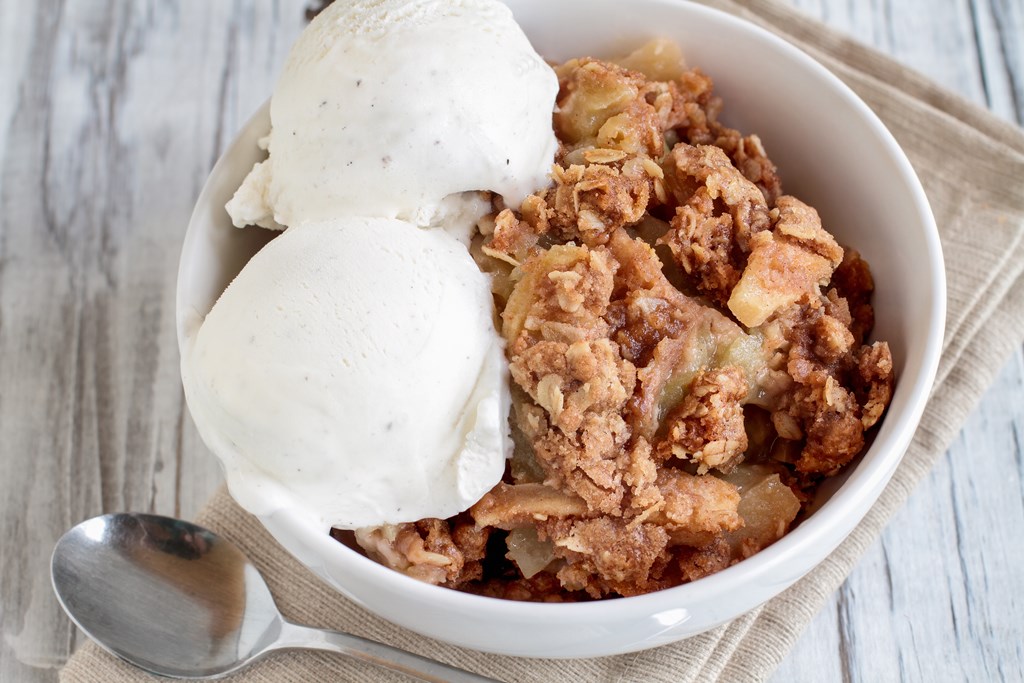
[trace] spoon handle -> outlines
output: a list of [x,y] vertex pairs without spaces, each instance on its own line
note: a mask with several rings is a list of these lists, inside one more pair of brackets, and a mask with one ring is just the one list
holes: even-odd
[[392,670],[400,672],[419,680],[435,683],[501,683],[495,680],[384,644],[349,634],[284,622],[280,636],[272,649],[311,649],[339,653]]

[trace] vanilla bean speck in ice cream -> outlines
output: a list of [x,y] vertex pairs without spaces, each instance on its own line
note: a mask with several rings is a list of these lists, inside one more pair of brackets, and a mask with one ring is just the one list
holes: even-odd
[[469,507],[500,480],[510,451],[508,374],[502,341],[496,331],[489,277],[478,270],[465,245],[469,230],[492,206],[481,190],[496,193],[512,206],[547,182],[556,144],[550,121],[558,82],[502,4],[488,0],[398,2],[338,0],[317,16],[292,49],[272,99],[268,159],[256,165],[226,207],[234,224],[285,230],[248,262],[182,348],[182,378],[191,414],[204,441],[221,460],[232,495],[248,510],[261,514],[282,506],[301,510],[322,527],[354,528],[452,515]]
[[338,0],[317,16],[293,46],[271,101],[270,158],[255,168],[227,207],[235,225],[291,225],[304,220],[329,220],[345,215],[396,217],[427,224],[443,198],[462,191],[489,190],[502,195],[509,206],[517,206],[530,193],[546,184],[556,146],[550,118],[558,85],[552,70],[534,50],[506,7],[492,0]]

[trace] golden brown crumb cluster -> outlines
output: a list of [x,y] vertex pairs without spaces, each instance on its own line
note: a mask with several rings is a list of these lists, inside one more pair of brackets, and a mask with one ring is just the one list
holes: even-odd
[[711,79],[696,69],[684,69],[676,46],[657,40],[616,64],[592,59],[572,60],[555,68],[561,84],[553,124],[560,143],[550,186],[515,209],[501,207],[474,252],[484,270],[493,273],[514,390],[512,424],[517,447],[505,479],[471,509],[455,518],[359,530],[357,540],[369,555],[392,567],[429,582],[503,598],[554,601],[634,595],[692,581],[747,557],[786,534],[824,477],[836,474],[863,449],[865,431],[877,422],[891,398],[894,366],[886,343],[863,343],[873,323],[871,271],[854,251],[841,249],[812,208],[782,191],[780,180],[760,141],[721,124]]

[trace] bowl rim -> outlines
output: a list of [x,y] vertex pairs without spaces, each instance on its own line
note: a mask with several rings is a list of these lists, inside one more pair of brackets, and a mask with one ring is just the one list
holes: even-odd
[[[895,395],[910,394],[904,412],[883,418],[891,433],[887,443],[874,442],[862,455],[877,454],[871,461],[858,463],[847,479],[819,509],[775,543],[732,566],[692,582],[636,596],[586,602],[564,603],[522,602],[472,594],[425,583],[376,562],[314,528],[294,509],[280,508],[267,515],[257,515],[266,527],[272,515],[276,532],[291,534],[298,542],[360,574],[390,593],[432,603],[440,602],[478,612],[499,610],[506,616],[524,620],[539,619],[557,623],[571,623],[591,615],[625,618],[655,615],[694,602],[697,597],[702,602],[752,581],[763,581],[793,556],[805,553],[820,557],[798,575],[788,578],[780,588],[786,587],[815,567],[843,541],[863,518],[895,471],[911,441],[926,406],[937,373],[942,348],[947,304],[945,270],[938,230],[926,194],[906,154],[873,110],[832,72],[802,50],[758,25],[716,9],[684,0],[647,0],[648,4],[681,8],[723,23],[790,59],[833,89],[883,143],[905,186],[924,230],[923,248],[930,271],[932,296],[928,308],[928,327],[924,347],[919,350],[920,369],[914,378],[900,378]],[[185,258],[198,234],[194,227],[210,185],[209,179],[200,195],[183,242],[177,291],[179,349],[184,352],[186,340],[181,321],[182,277],[188,267]],[[240,135],[265,116],[269,100],[252,115],[210,173],[213,179],[229,158]],[[361,597],[349,594],[360,603]]]

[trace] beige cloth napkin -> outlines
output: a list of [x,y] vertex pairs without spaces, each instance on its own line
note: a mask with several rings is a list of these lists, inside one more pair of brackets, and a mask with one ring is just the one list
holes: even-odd
[[[584,660],[554,661],[487,655],[433,641],[385,622],[338,595],[289,556],[221,489],[197,520],[238,543],[263,571],[285,615],[299,622],[340,629],[382,641],[507,681],[761,681],[770,675],[832,592],[836,590],[916,484],[945,450],[1024,332],[1024,132],[936,87],[886,57],[857,44],[772,0],[703,0],[708,4],[756,22],[803,48],[844,80],[877,112],[907,152],[927,191],[940,228],[948,278],[949,295],[945,345],[934,393],[912,445],[889,486],[859,527],[823,564],[778,598],[722,627],[682,642],[636,654]],[[273,655],[233,678],[240,681],[399,681],[402,677],[335,656],[297,652]],[[88,643],[73,656],[60,677],[67,683],[151,680]]]

